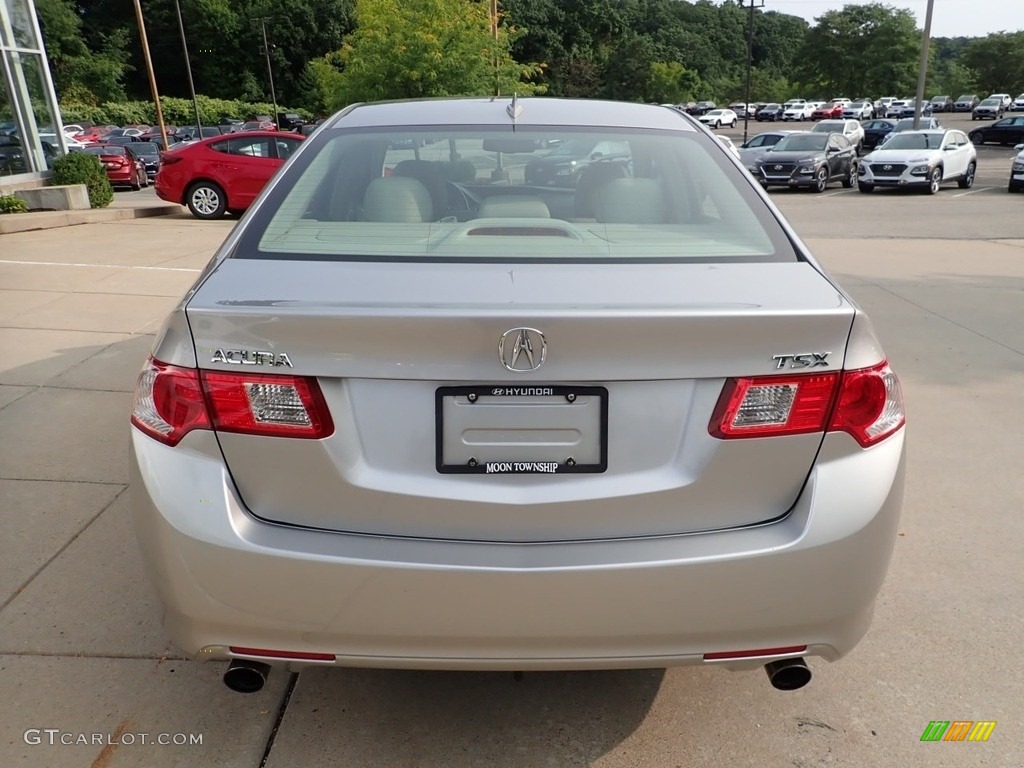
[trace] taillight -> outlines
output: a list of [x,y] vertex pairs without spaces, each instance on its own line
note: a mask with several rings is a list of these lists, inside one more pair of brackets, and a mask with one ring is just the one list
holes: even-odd
[[728,379],[713,414],[709,430],[713,436],[725,439],[748,437],[763,437],[818,432],[823,431],[827,423],[839,378],[837,373]]
[[846,431],[864,448],[877,443],[906,424],[904,406],[898,378],[884,361],[870,368],[835,373],[737,378],[727,380],[709,425],[709,433],[721,439],[780,436],[827,431]]
[[169,152],[165,151],[160,153],[159,159],[160,165],[171,165],[181,161],[184,158]]
[[150,359],[139,376],[133,401],[131,423],[152,437],[173,447],[192,429],[210,429],[247,434],[315,439],[329,436],[333,431],[333,424],[319,385],[314,378],[286,375],[207,372],[175,366]]
[[315,379],[288,375],[246,375],[202,371],[200,376],[209,404],[214,428],[219,431],[301,438],[322,438],[332,433],[333,425],[324,398]]
[[906,420],[902,392],[898,379],[887,363],[883,362],[871,368],[844,372],[837,404],[829,427],[829,431],[844,431],[850,434],[864,447],[877,443],[903,426]]
[[151,358],[139,375],[133,399],[131,422],[148,435],[169,445],[176,445],[186,433],[194,429],[210,429],[210,424],[197,370],[168,365]]

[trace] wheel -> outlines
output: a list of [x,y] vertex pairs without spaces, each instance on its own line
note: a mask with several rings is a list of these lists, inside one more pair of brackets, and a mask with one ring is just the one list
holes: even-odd
[[1024,184],[1010,180],[1008,187],[1008,193],[1015,193],[1019,192],[1024,188]]
[[722,124],[720,120],[717,120],[715,123],[714,127],[717,129],[721,127]]
[[930,173],[928,185],[926,189],[927,194],[933,195],[938,193],[941,187],[943,171],[941,167],[937,167]]
[[858,188],[859,192],[867,194],[874,192],[874,185],[867,183],[859,183]]
[[140,175],[141,186],[144,188],[148,188],[149,184],[149,180],[148,176],[145,171],[142,171]]
[[974,133],[970,136],[972,142],[976,145],[984,145],[984,138],[983,129],[978,129],[978,132]]
[[731,128],[735,128],[737,124],[737,120],[735,119],[734,119],[731,124]]
[[842,180],[842,186],[847,189],[851,189],[857,184],[858,170],[857,166],[854,162],[851,166],[848,176]]
[[225,195],[222,189],[214,183],[204,181],[192,185],[186,194],[186,205],[195,217],[207,220],[217,219],[223,216],[226,210],[226,202]]
[[814,179],[814,185],[811,189],[817,193],[821,193],[825,191],[827,187],[829,179],[829,172],[827,167],[822,167],[816,172]]
[[971,161],[963,177],[958,180],[958,186],[962,189],[968,189],[972,187],[974,182],[976,167],[975,163]]

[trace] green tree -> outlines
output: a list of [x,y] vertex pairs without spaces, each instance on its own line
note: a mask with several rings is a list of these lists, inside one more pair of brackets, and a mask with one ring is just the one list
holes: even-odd
[[672,103],[676,104],[694,99],[696,93],[700,86],[700,81],[695,71],[687,70],[680,62],[652,62],[647,87],[647,94],[650,100],[660,103]]
[[531,93],[539,91],[539,86],[527,80],[540,72],[538,65],[520,65],[511,57],[510,48],[518,32],[513,28],[499,25],[497,37],[492,36],[488,4],[466,0],[356,0],[357,29],[347,37],[341,50],[325,57],[314,66],[326,106],[332,109],[357,101],[438,96]]
[[1014,95],[1024,90],[1024,31],[1011,33],[1002,32],[973,40],[967,45],[961,58],[961,63],[975,73],[977,87],[982,98],[993,92],[1008,92]]
[[130,69],[126,50],[127,38],[123,32],[114,31],[99,38],[97,47],[94,51],[86,44],[82,27],[82,20],[71,0],[37,0],[36,8],[56,89],[60,98],[92,104],[125,98],[124,77]]
[[807,34],[801,58],[804,63],[800,70],[800,76],[806,86],[829,96],[880,95],[884,93],[908,93],[913,91],[916,81],[922,33],[917,29],[915,17],[911,11],[873,3],[868,5],[848,5],[841,9],[824,13]]

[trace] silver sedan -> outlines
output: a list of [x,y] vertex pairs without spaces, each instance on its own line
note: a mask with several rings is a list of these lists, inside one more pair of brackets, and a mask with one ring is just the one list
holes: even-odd
[[[814,259],[743,166],[696,120],[664,106],[587,101],[481,98],[353,105],[331,119],[291,157],[166,321],[138,381],[131,419],[132,497],[137,530],[173,642],[197,658],[231,661],[224,680],[236,691],[258,691],[271,667],[341,666],[484,670],[588,669],[712,665],[735,669],[766,668],[776,688],[799,688],[811,677],[803,658],[840,659],[865,635],[892,551],[902,498],[905,424],[901,389],[866,316]],[[613,154],[558,152],[569,144],[621,147]]]

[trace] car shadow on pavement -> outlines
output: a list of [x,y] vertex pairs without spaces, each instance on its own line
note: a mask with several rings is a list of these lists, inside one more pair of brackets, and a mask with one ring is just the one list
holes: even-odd
[[587,765],[615,749],[636,731],[646,718],[665,677],[664,669],[572,672],[450,672],[348,669],[313,669],[301,673],[274,743],[268,768],[306,763],[382,768],[404,765],[514,766]]

